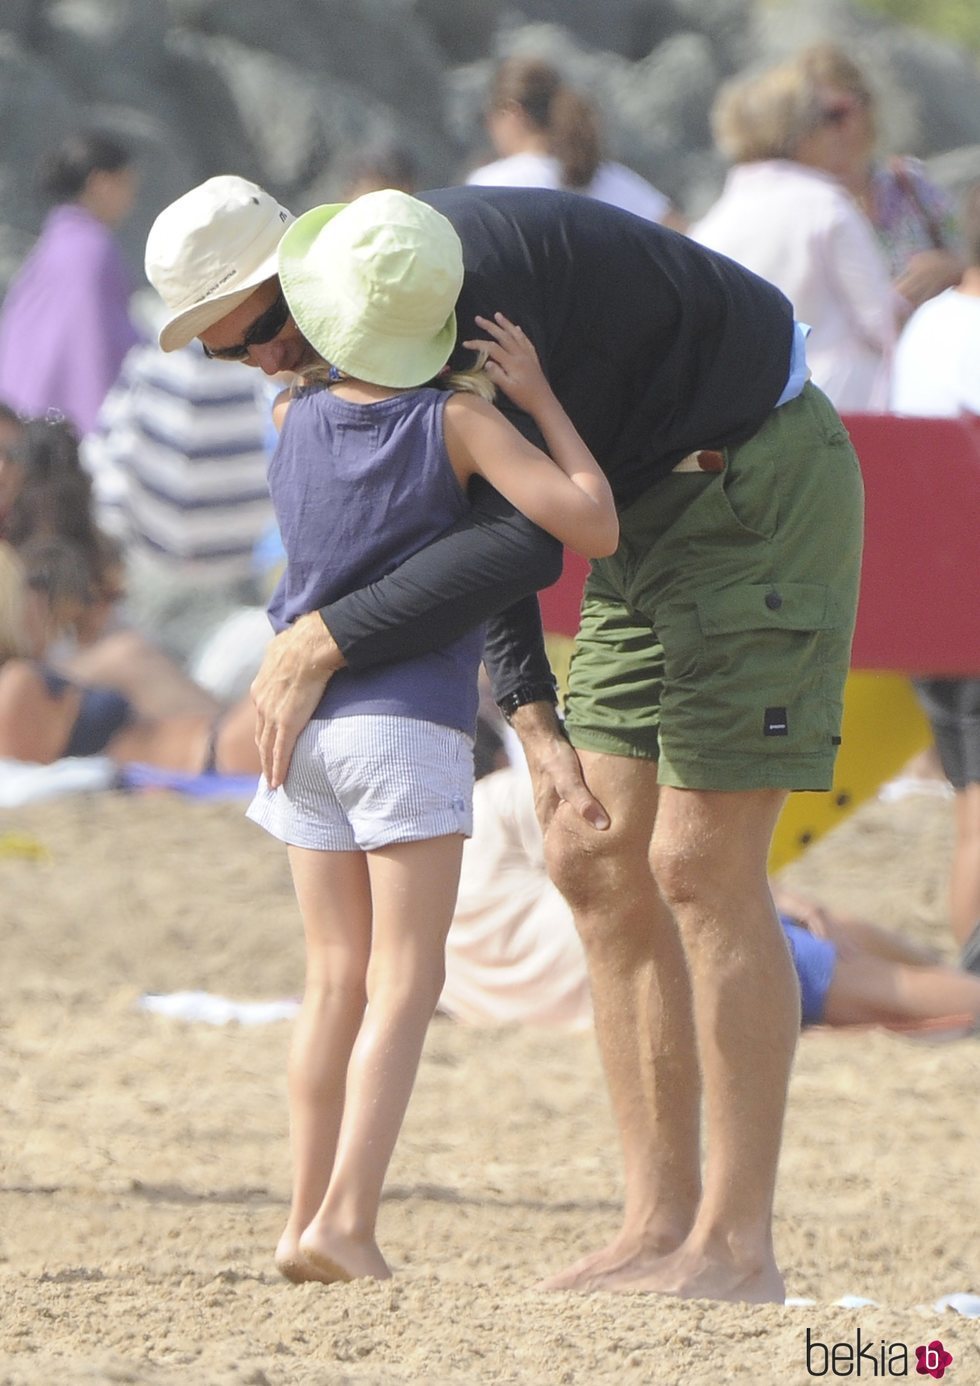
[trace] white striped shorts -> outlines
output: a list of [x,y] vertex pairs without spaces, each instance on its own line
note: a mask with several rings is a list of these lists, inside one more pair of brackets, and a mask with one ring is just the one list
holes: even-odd
[[246,816],[289,845],[326,851],[373,850],[395,843],[428,839],[453,834],[472,835],[473,740],[459,730],[402,716],[365,714],[311,721],[298,738],[284,785],[272,792],[263,776]]

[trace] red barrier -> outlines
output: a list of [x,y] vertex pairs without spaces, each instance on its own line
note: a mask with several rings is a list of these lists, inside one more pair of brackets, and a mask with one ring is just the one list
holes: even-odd
[[977,579],[980,562],[980,420],[915,419],[873,415],[849,415],[845,420],[861,462],[866,490],[865,553],[852,667],[938,674],[980,674],[980,598]]
[[[855,669],[955,675],[980,674],[980,420],[915,419],[881,415],[848,415],[845,420],[861,462],[866,490],[865,554],[852,664]],[[567,554],[561,581],[540,595],[545,630],[572,635],[577,629],[579,600],[588,564],[574,554]]]
[[562,575],[558,582],[539,594],[544,630],[573,637],[578,631],[580,602],[584,581],[588,571],[588,561],[566,549]]

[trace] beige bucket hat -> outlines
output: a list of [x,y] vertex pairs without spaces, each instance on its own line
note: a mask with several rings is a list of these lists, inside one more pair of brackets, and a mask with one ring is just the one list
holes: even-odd
[[145,256],[145,274],[172,313],[159,334],[159,344],[165,352],[179,349],[233,310],[261,284],[277,274],[277,250],[284,231],[295,218],[258,185],[235,175],[217,175],[189,191],[161,211],[148,234]]

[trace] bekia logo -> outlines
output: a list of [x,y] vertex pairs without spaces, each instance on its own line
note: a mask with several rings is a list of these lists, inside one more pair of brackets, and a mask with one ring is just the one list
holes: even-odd
[[[816,1377],[863,1377],[880,1378],[908,1376],[913,1361],[905,1344],[864,1339],[857,1328],[855,1342],[826,1343],[814,1337],[808,1327],[806,1333],[806,1366],[808,1375]],[[915,1374],[942,1379],[954,1358],[938,1339],[914,1349]]]
[[915,1351],[917,1362],[916,1370],[918,1374],[931,1376],[937,1379],[944,1377],[946,1368],[952,1365],[952,1354],[945,1349],[940,1340],[934,1340],[927,1345],[917,1347]]

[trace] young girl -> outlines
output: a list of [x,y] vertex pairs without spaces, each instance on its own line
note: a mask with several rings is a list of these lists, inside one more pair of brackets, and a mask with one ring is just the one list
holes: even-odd
[[[288,1279],[332,1281],[391,1275],[374,1235],[383,1182],[414,1083],[425,1034],[443,985],[445,940],[454,910],[463,840],[471,831],[474,733],[482,628],[425,655],[375,670],[336,673],[295,749],[285,785],[273,792],[263,781],[248,814],[286,844],[306,938],[306,986],[290,1055],[289,1090],[293,1185],[290,1213],[275,1256]],[[528,338],[503,316],[479,321],[489,340],[468,345],[486,352],[485,372],[433,387],[456,341],[454,307],[463,276],[461,245],[448,220],[407,194],[383,190],[348,205],[316,208],[289,227],[279,251],[280,280],[298,328],[330,366],[329,375],[281,395],[274,410],[281,437],[268,475],[288,561],[269,613],[278,627],[391,570],[465,513],[467,483],[480,476],[563,542],[587,556],[607,555],[617,547],[618,524],[609,485],[548,386]],[[486,399],[467,391],[490,380],[535,419],[554,460],[524,439]]]

